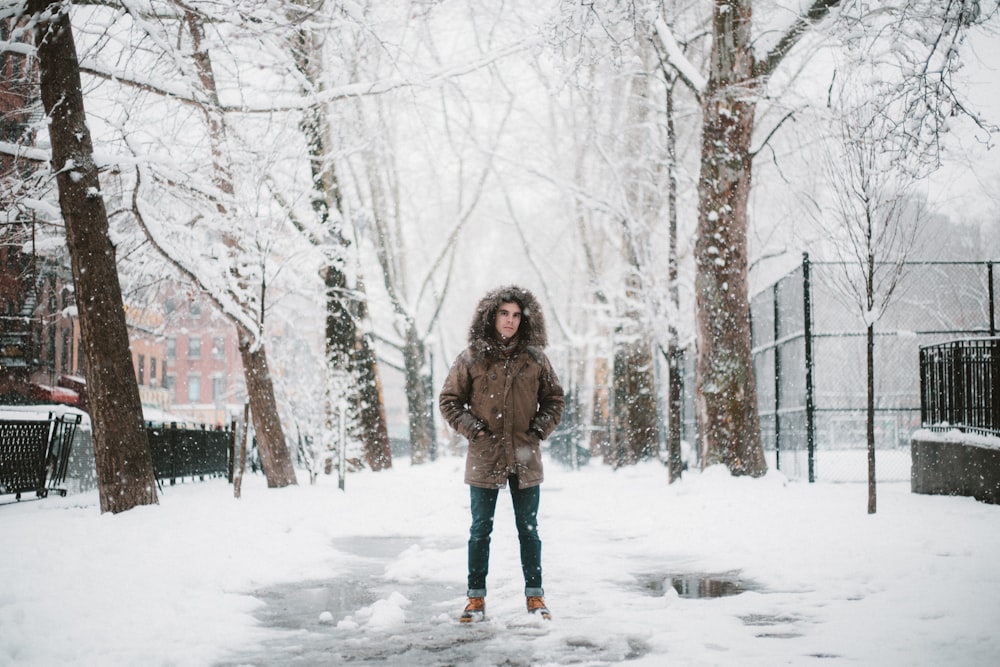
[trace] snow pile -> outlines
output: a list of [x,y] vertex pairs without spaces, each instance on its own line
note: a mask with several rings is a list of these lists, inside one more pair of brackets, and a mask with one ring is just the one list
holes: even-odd
[[354,614],[336,624],[339,629],[356,629],[362,625],[367,625],[370,629],[383,630],[402,626],[405,622],[405,608],[411,602],[399,593],[393,593],[388,599],[378,600],[373,605],[364,607]]
[[991,435],[968,432],[953,428],[946,431],[940,431],[925,429],[920,429],[914,432],[913,439],[915,440],[960,443],[988,449],[1000,449],[1000,437]]

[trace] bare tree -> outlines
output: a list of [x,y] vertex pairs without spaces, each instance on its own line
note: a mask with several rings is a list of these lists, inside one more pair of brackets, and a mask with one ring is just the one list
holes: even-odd
[[680,340],[678,321],[680,314],[680,297],[678,243],[678,195],[677,163],[678,159],[675,113],[674,93],[677,77],[665,71],[666,90],[664,110],[665,118],[667,171],[668,259],[668,278],[669,302],[672,314],[668,318],[668,338],[665,352],[668,368],[668,416],[667,455],[668,473],[670,484],[681,479],[684,465],[682,453],[683,387],[684,355]]
[[840,151],[827,157],[825,174],[831,190],[832,206],[817,207],[814,216],[825,224],[832,215],[836,229],[843,231],[835,245],[844,269],[840,282],[841,291],[853,302],[866,326],[866,434],[868,473],[868,514],[876,513],[875,402],[875,326],[891,301],[904,270],[906,261],[927,210],[918,203],[914,188],[919,171],[920,151],[911,152],[910,142],[894,133],[899,126],[875,103],[867,102],[842,114],[839,120]]
[[50,121],[48,127],[52,153],[52,169],[55,174],[71,260],[84,351],[94,436],[93,440],[101,511],[118,513],[140,505],[157,504],[156,485],[137,383],[129,352],[129,339],[115,259],[115,248],[109,236],[108,221],[89,128],[86,120],[77,53],[69,17],[70,3],[30,0],[27,5],[26,19],[34,29],[39,66],[42,101]]

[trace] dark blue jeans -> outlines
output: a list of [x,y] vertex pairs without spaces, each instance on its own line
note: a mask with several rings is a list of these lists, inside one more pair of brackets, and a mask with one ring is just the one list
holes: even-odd
[[[520,555],[526,596],[542,596],[541,542],[537,528],[537,516],[541,489],[537,485],[526,489],[519,488],[517,476],[512,476],[508,479],[520,545]],[[468,597],[485,597],[491,536],[498,493],[498,489],[487,489],[470,486],[472,520],[468,545]]]

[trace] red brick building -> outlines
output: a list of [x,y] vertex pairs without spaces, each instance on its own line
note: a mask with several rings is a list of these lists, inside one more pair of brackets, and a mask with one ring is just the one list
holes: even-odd
[[166,300],[165,354],[164,385],[170,394],[171,412],[195,422],[213,425],[228,425],[233,416],[242,415],[242,407],[246,399],[242,365],[235,326],[200,301],[174,296]]

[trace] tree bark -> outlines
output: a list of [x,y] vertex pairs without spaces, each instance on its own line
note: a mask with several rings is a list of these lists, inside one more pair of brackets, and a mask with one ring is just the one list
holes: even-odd
[[[656,456],[658,452],[658,416],[652,343],[647,321],[642,313],[634,309],[622,313],[623,324],[616,333],[613,388],[615,409],[612,418],[614,450],[612,463],[616,467],[633,464]],[[625,302],[634,303],[642,299],[638,260],[634,250],[637,241],[625,240],[627,259],[633,267],[626,281]]]
[[385,413],[381,382],[379,377],[375,352],[371,344],[371,337],[359,330],[356,335],[357,343],[354,354],[354,369],[357,375],[359,408],[359,426],[361,438],[364,445],[365,459],[371,470],[378,471],[392,467],[392,455]]
[[868,496],[867,514],[876,514],[876,474],[874,414],[875,409],[874,372],[874,324],[868,324],[866,339],[866,369],[867,403],[866,428],[868,475],[868,481],[867,486]]
[[756,82],[751,39],[751,0],[735,0],[717,5],[713,18],[714,36],[708,85],[704,95],[701,169],[699,181],[699,218],[695,250],[698,351],[696,398],[702,465],[725,464],[734,475],[760,476],[767,471],[761,443],[755,379],[753,371],[748,293],[747,212],[752,162],[750,143],[754,126]]
[[668,326],[668,347],[666,354],[668,369],[668,416],[667,455],[669,484],[680,480],[683,472],[683,463],[681,445],[683,410],[683,351],[680,346],[676,320],[680,314],[677,228],[678,218],[677,206],[676,147],[676,133],[674,121],[674,80],[668,80],[665,94],[665,117],[666,127],[668,202],[668,286],[671,310]]
[[615,355],[615,371],[614,386],[616,407],[612,422],[615,433],[613,440],[615,444],[612,463],[616,468],[649,459],[656,455],[658,447],[658,435],[656,395],[652,372],[653,356],[646,339],[639,339],[620,346]]
[[424,347],[417,331],[415,322],[410,322],[407,327],[404,354],[405,382],[408,410],[411,457],[411,464],[422,464],[434,458],[432,421],[431,423],[431,400],[425,362],[426,358]]
[[270,488],[278,488],[297,484],[295,473],[278,414],[271,377],[265,352],[263,346],[252,348],[252,338],[244,333],[240,336],[239,347],[243,364],[251,413],[257,438],[262,467]]
[[79,69],[67,3],[31,0],[27,8],[37,21],[35,37],[39,61],[41,97],[48,116],[52,158],[71,261],[83,343],[101,512],[119,513],[137,506],[157,503],[156,483],[132,359],[114,248],[109,235],[107,215],[93,153],[93,146],[86,120]]
[[234,490],[234,496],[237,500],[241,498],[242,481],[245,469],[247,452],[247,444],[250,421],[249,417],[250,403],[244,404],[244,412],[238,452],[234,452],[235,464],[234,478],[233,482]]
[[594,389],[591,408],[591,422],[592,426],[589,444],[589,451],[592,456],[601,456],[606,463],[612,463],[611,451],[612,440],[611,435],[612,431],[611,418],[612,403],[611,370],[607,357],[602,355],[594,360],[593,377]]

